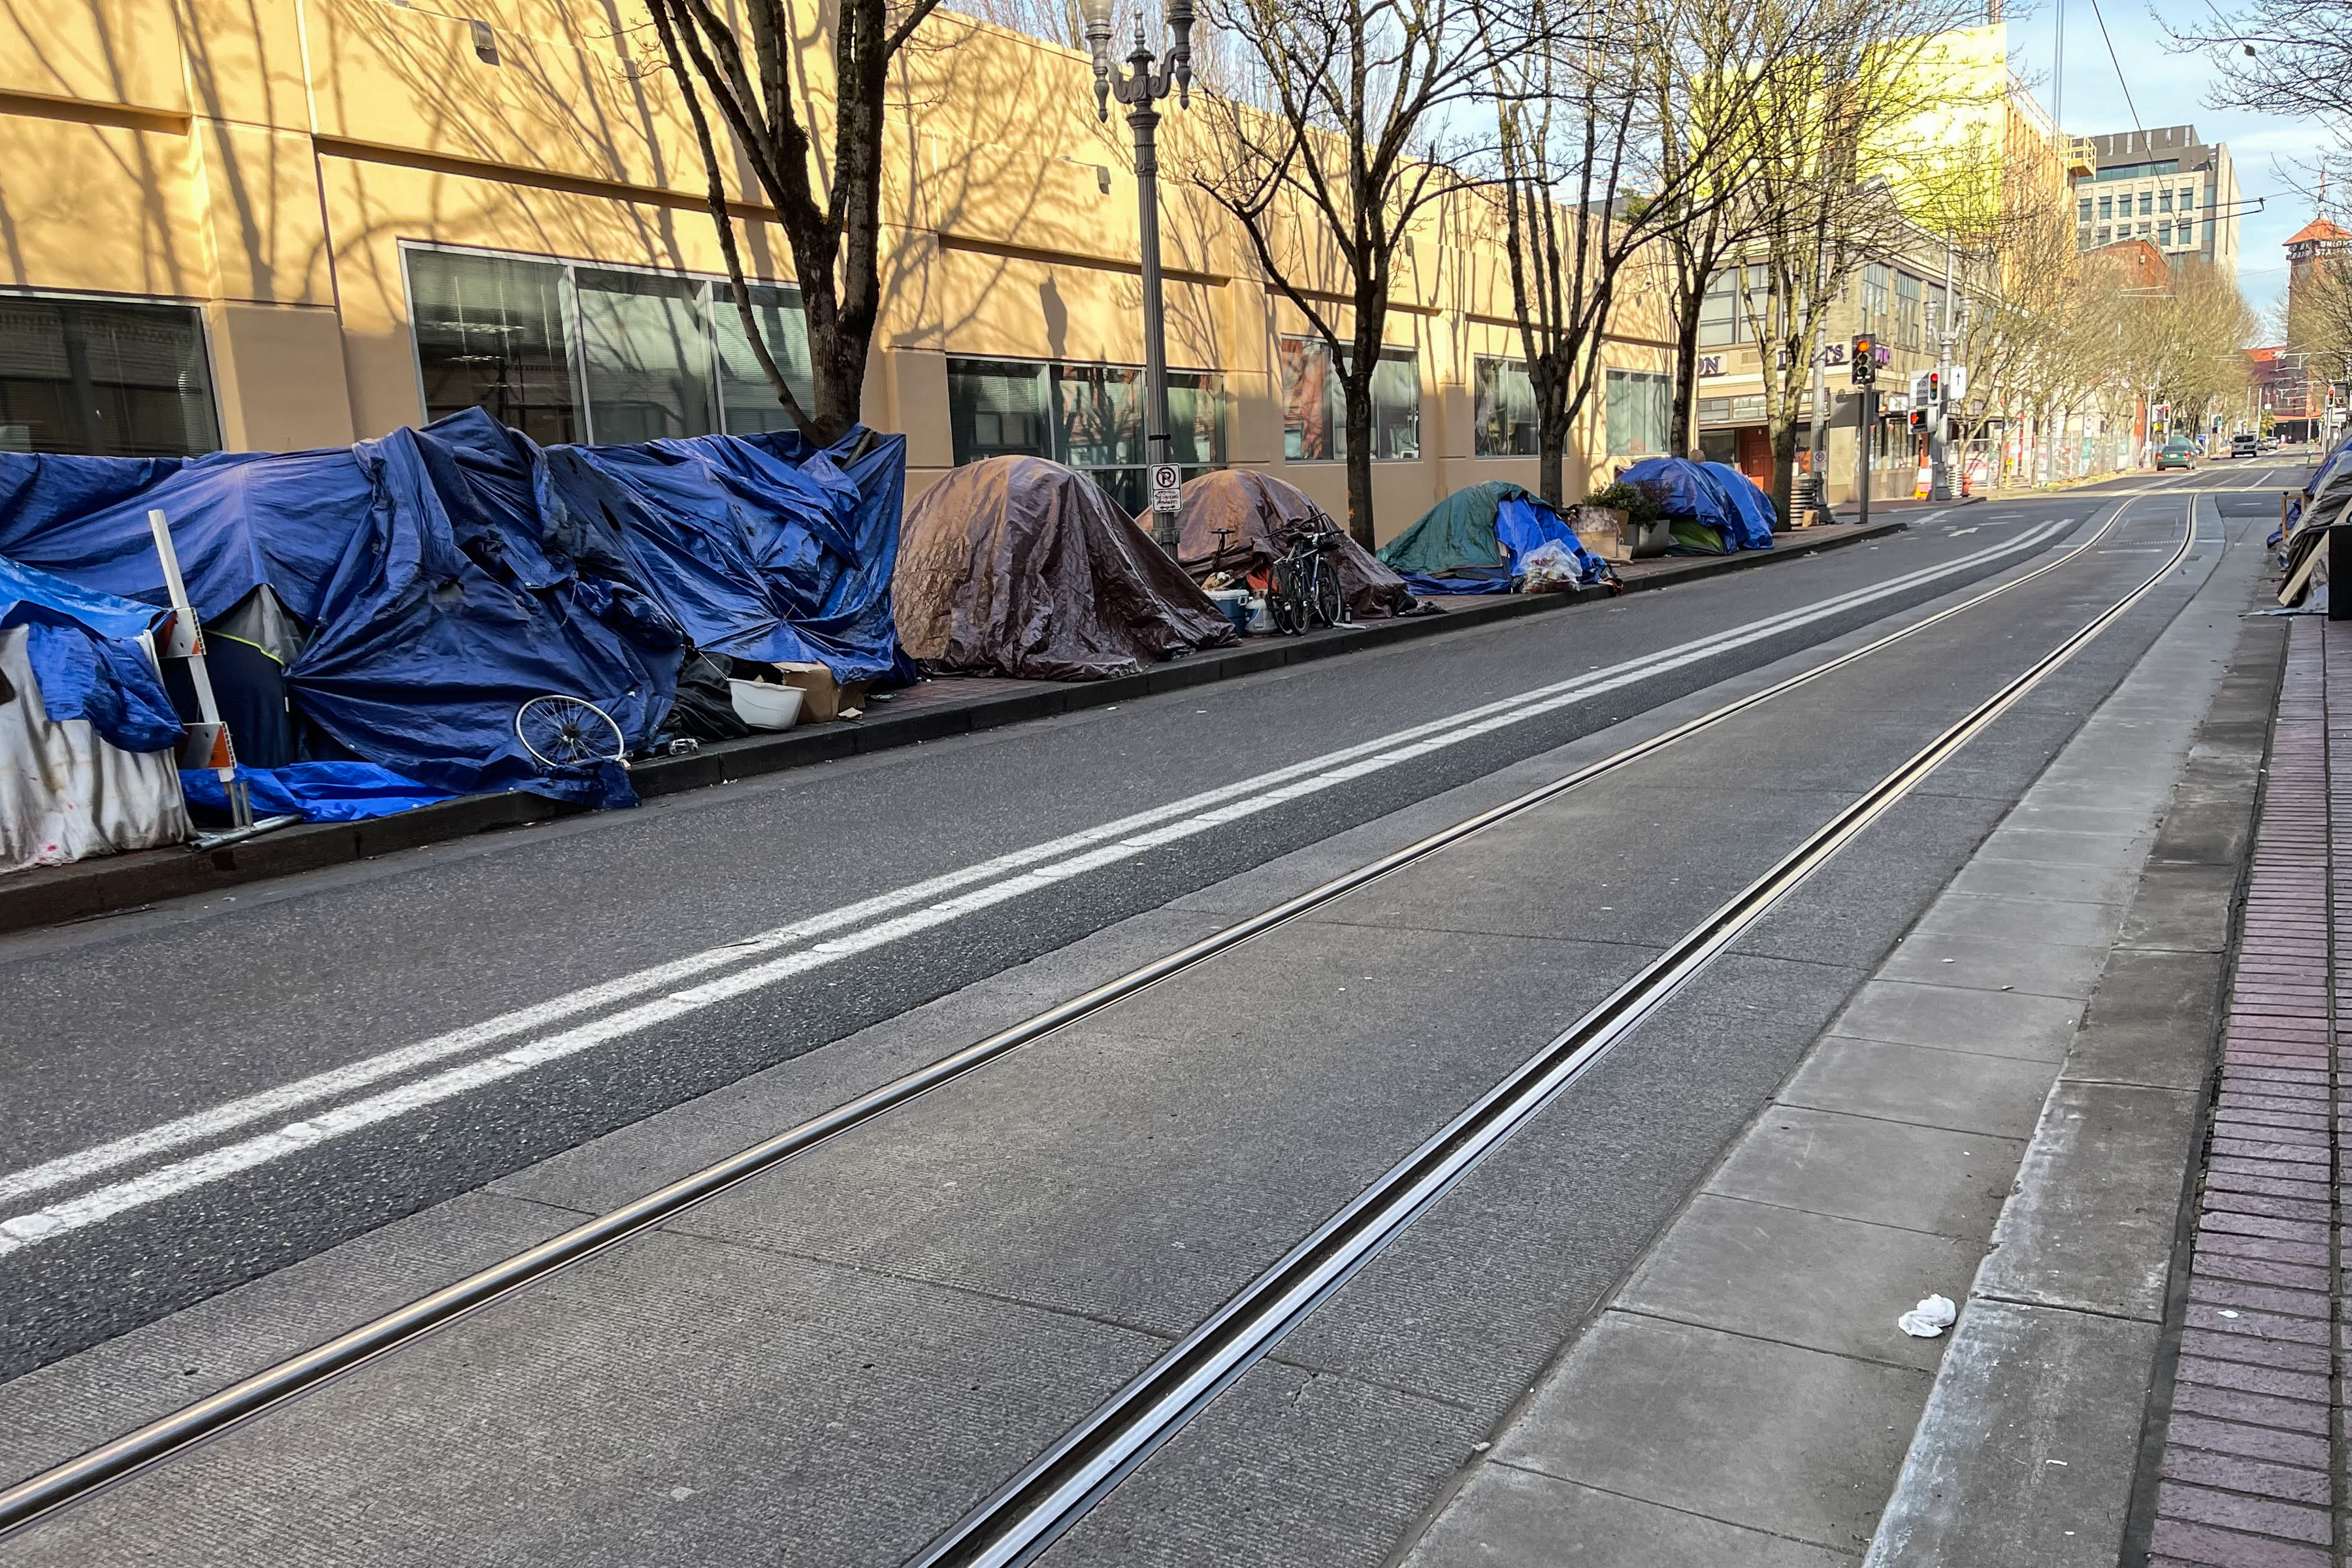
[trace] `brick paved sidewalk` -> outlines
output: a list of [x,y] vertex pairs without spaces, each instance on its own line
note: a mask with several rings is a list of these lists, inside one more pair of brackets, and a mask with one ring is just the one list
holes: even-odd
[[[2331,866],[2352,872],[2352,626],[2306,617],[2294,622],[2267,784],[2256,835],[2205,1171],[2186,1316],[2151,1543],[2150,1568],[2336,1568],[2342,1537],[2331,1438],[2344,1417],[2333,1352],[2342,1309],[2335,1257],[2337,1193],[2335,1051],[2352,1055],[2352,1029],[2339,1045],[2331,1034],[2330,914],[2352,934],[2352,876],[2340,878],[2331,910]],[[2347,700],[2330,714],[2330,680],[2340,681]],[[2336,820],[2347,828],[2340,845],[2331,832]]]

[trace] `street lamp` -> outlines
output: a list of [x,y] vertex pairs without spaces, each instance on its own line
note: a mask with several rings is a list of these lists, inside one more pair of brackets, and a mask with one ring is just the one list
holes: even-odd
[[1169,431],[1165,353],[1165,325],[1157,205],[1156,102],[1176,90],[1181,105],[1189,106],[1189,89],[1192,76],[1191,34],[1194,19],[1193,0],[1167,0],[1166,19],[1172,40],[1165,58],[1157,62],[1147,42],[1144,21],[1139,13],[1134,46],[1124,73],[1111,53],[1111,0],[1080,0],[1095,74],[1098,120],[1106,121],[1111,97],[1129,106],[1138,181],[1146,363],[1145,423],[1155,540],[1173,555],[1179,542],[1175,486],[1160,482],[1174,476]]

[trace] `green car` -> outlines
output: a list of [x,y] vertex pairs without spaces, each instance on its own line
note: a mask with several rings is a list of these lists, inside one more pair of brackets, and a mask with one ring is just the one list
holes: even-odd
[[2154,467],[2158,471],[2175,468],[2186,470],[2193,467],[2196,456],[2194,444],[2186,438],[2176,437],[2166,442],[2158,454]]

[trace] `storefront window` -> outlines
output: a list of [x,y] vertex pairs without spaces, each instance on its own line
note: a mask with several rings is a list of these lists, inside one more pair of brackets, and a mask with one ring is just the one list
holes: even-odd
[[1474,363],[1475,452],[1479,457],[1519,457],[1538,455],[1538,419],[1534,389],[1525,363],[1517,360],[1480,356]]
[[[1285,408],[1285,457],[1290,460],[1338,460],[1346,458],[1344,389],[1327,344],[1320,338],[1284,337],[1278,345]],[[1412,348],[1383,348],[1370,379],[1373,460],[1411,460],[1419,458],[1420,386],[1416,353]]]
[[[790,416],[771,390],[744,331],[730,283],[691,276],[412,247],[406,253],[414,333],[428,421],[476,405],[542,444],[589,441],[614,443],[724,433],[742,434],[793,428]],[[804,319],[796,288],[753,282],[750,297],[769,350],[804,408],[814,400]]]
[[199,310],[184,306],[66,300],[0,296],[0,450],[130,457],[190,457],[219,449],[220,441]]
[[709,434],[718,430],[709,329],[702,311],[704,285],[690,279],[584,269],[575,271],[584,381],[596,440],[608,443],[638,442]]
[[1672,382],[1668,375],[1612,368],[1606,371],[1604,386],[1605,421],[1610,457],[1645,457],[1664,454],[1669,438]]
[[[958,466],[1007,454],[1042,457],[1087,472],[1130,513],[1139,514],[1150,505],[1141,372],[1139,367],[950,359],[948,372],[951,439]],[[1213,374],[1172,371],[1168,376],[1171,453],[1186,479],[1224,464],[1223,405],[1221,379]]]
[[[795,429],[790,415],[772,390],[745,333],[730,283],[711,283],[711,312],[723,429],[730,435]],[[747,287],[753,315],[772,359],[808,413],[814,397],[805,317],[796,288],[753,283]]]

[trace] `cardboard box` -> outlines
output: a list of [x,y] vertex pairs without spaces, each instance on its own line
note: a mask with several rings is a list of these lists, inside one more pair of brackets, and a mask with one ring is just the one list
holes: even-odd
[[844,710],[863,710],[869,682],[855,682],[845,688],[837,684],[829,669],[821,663],[778,663],[785,684],[800,689],[804,693],[799,718],[802,722],[829,722],[840,717]]
[[1631,546],[1626,537],[1627,517],[1625,512],[1613,509],[1588,506],[1579,506],[1568,510],[1567,520],[1585,547],[1603,560],[1614,563],[1623,563],[1632,560]]

